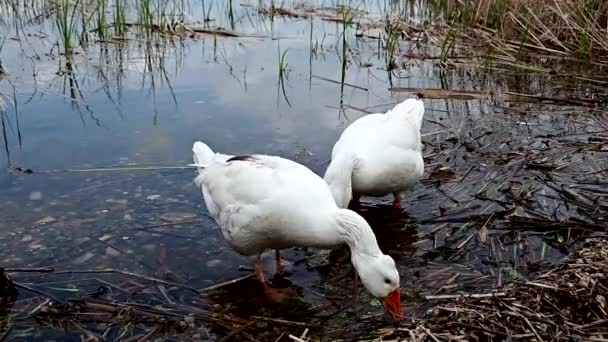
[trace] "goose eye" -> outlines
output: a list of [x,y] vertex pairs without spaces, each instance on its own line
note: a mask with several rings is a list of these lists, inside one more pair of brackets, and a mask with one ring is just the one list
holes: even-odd
[[391,284],[391,283],[390,279],[386,278],[384,280],[385,284]]

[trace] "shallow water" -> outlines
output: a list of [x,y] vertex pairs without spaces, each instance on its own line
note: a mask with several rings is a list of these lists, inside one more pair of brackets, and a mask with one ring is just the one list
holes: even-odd
[[[158,165],[183,166],[191,161],[191,143],[202,139],[215,150],[231,154],[266,153],[294,159],[322,175],[328,163],[331,147],[345,126],[365,113],[354,108],[383,112],[411,94],[389,92],[388,87],[474,89],[518,89],[512,77],[491,79],[476,76],[477,68],[464,66],[445,71],[431,61],[404,59],[402,68],[390,76],[377,40],[357,38],[353,26],[346,30],[349,49],[344,81],[358,87],[342,86],[342,24],[318,19],[292,19],[259,15],[252,4],[232,3],[233,26],[223,4],[215,4],[214,24],[261,37],[230,38],[201,34],[159,38],[158,44],[133,39],[124,44],[90,44],[86,50],[79,49],[70,68],[56,49],[52,22],[29,26],[17,34],[12,24],[2,27],[7,39],[1,53],[2,63],[11,74],[0,80],[0,88],[8,105],[2,124],[6,144],[0,163],[0,267],[53,267],[57,269],[117,269],[148,275],[170,271],[179,282],[200,289],[248,274],[248,260],[229,249],[216,225],[205,215],[201,195],[192,182],[193,170],[113,171],[88,171],[96,167]],[[571,120],[528,105],[526,119],[505,111],[511,105],[500,100],[438,100],[424,100],[427,108],[423,130],[427,160],[425,179],[405,197],[403,214],[395,215],[388,206],[390,199],[367,199],[362,211],[375,230],[383,250],[394,256],[401,269],[407,311],[415,316],[415,294],[448,293],[486,290],[536,272],[527,266],[540,262],[540,269],[547,269],[564,255],[537,237],[512,233],[499,235],[500,247],[481,248],[476,231],[469,231],[467,215],[492,213],[505,207],[479,198],[480,193],[492,198],[513,175],[497,162],[511,147],[532,146],[538,134],[576,134],[595,131],[585,117]],[[257,299],[262,294],[251,279],[209,294],[209,307],[219,304],[222,310],[243,317],[266,315],[302,320],[312,319],[304,310],[327,303],[328,298],[349,298],[350,265],[328,271],[317,265],[324,262],[317,252],[293,249],[283,255],[295,264],[289,279],[291,286],[300,288],[301,306],[276,306]],[[14,278],[28,285],[61,281],[63,285],[44,285],[54,295],[68,297],[97,289],[86,281],[99,275],[35,276],[20,274]],[[321,336],[340,336],[340,323],[382,310],[364,294],[360,306],[348,310],[335,322],[315,331]],[[569,213],[548,196],[541,211],[568,217]],[[279,76],[279,58],[284,53],[288,72],[282,88]],[[42,326],[35,333],[39,337],[69,338]],[[440,187],[434,185],[445,165],[453,173]],[[442,221],[437,218],[462,210],[463,221]],[[200,4],[190,4],[192,18],[202,20]],[[400,41],[401,52],[415,50],[414,42]],[[477,155],[462,143],[478,144],[473,150],[491,149]],[[16,167],[31,169],[33,174],[13,172]],[[77,170],[72,172],[45,173],[51,170]],[[564,109],[575,116],[581,109]],[[334,83],[313,76],[339,81]]]

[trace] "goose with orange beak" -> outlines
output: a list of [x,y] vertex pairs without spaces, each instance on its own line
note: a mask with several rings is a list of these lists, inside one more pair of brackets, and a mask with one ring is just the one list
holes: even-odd
[[388,313],[395,319],[402,319],[403,317],[401,306],[400,293],[400,285],[399,275],[393,259],[389,256],[383,254],[378,250],[376,254],[370,254],[354,253],[351,247],[351,260],[360,278],[363,285],[369,293],[379,299]]
[[278,250],[297,246],[330,249],[345,244],[350,248],[352,262],[364,286],[370,294],[380,299],[388,312],[395,318],[402,318],[400,299],[399,276],[394,260],[380,250],[374,233],[366,220],[354,211],[339,208],[324,180],[306,167],[293,161],[275,156],[261,155],[240,156],[236,157],[215,153],[203,142],[196,142],[193,147],[194,161],[198,171],[195,182],[202,192],[209,213],[220,227],[225,238],[234,250],[244,255],[251,256],[256,276],[268,296],[278,298],[278,289],[266,286],[260,256],[266,250],[276,250],[277,266],[280,260]]
[[425,109],[423,101],[419,99],[409,99],[404,101],[385,113],[380,113],[365,115],[352,123],[344,130],[332,149],[331,162],[326,171],[324,178],[328,183],[339,207],[347,208],[350,203],[358,205],[360,196],[376,196],[380,197],[393,193],[393,207],[400,209],[402,196],[419,181],[424,171],[424,163],[422,150],[421,131]]

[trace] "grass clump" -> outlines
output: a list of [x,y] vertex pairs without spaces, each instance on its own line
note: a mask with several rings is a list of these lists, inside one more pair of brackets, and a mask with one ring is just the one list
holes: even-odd
[[72,5],[70,0],[60,0],[56,3],[55,20],[56,26],[59,33],[60,46],[62,46],[64,55],[68,58],[72,55],[72,37],[74,32],[75,16],[75,11],[78,5],[78,0]]
[[144,32],[150,33],[154,25],[154,19],[152,5],[152,0],[141,0],[136,3],[137,5],[138,23],[140,27],[144,28]]
[[127,29],[126,12],[127,3],[125,2],[128,0],[115,0],[114,9],[113,16],[114,14],[114,26],[115,34],[120,37],[124,37],[126,33]]
[[97,26],[97,30],[99,38],[103,41],[107,39],[107,32],[108,22],[106,12],[107,0],[97,0],[96,6]]
[[[523,48],[534,49],[554,54],[571,55],[577,55],[581,57],[603,57],[608,50],[608,1],[602,0],[427,0],[430,5],[438,12],[442,13],[452,28],[457,27],[462,34],[470,35],[483,36],[490,40],[499,38],[500,42],[509,46],[520,44]],[[494,46],[498,43],[493,41]]]

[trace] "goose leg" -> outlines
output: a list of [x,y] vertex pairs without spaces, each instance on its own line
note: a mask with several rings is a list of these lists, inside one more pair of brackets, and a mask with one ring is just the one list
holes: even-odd
[[284,273],[285,270],[282,264],[282,260],[281,259],[279,250],[275,250],[275,272],[276,274],[280,274]]
[[266,287],[265,276],[264,278],[263,268],[260,255],[257,255],[253,257],[253,262],[254,270],[256,277],[264,287]]
[[393,192],[394,199],[392,204],[393,208],[397,209],[401,209],[401,197],[400,193],[396,192],[394,194]]
[[253,257],[253,262],[254,270],[256,277],[261,284],[267,297],[272,301],[277,302],[281,302],[290,297],[295,293],[288,288],[283,289],[279,288],[275,288],[269,287],[266,283],[263,271],[262,263],[260,254]]

